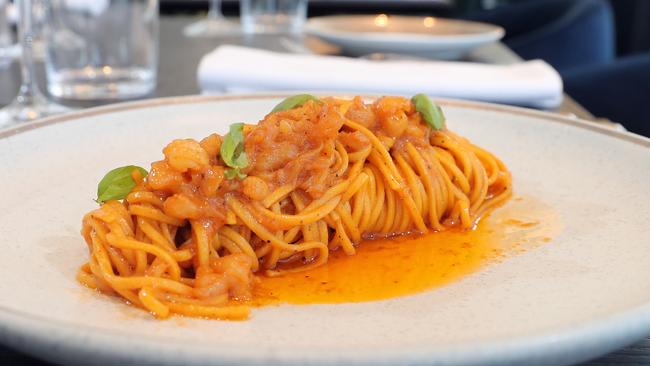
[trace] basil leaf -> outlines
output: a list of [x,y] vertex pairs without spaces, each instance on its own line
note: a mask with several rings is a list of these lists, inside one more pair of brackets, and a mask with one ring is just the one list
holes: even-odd
[[288,110],[301,106],[305,103],[310,100],[319,101],[319,98],[309,94],[300,94],[289,97],[285,99],[280,103],[274,107],[271,113]]
[[136,184],[132,176],[132,172],[136,169],[140,171],[142,177],[146,177],[148,173],[145,169],[137,166],[130,165],[128,166],[120,167],[112,170],[107,173],[98,184],[97,197],[96,202],[103,203],[109,200],[117,200],[124,199],[130,192],[134,188]]
[[243,180],[247,175],[241,172],[239,168],[229,168],[224,171],[224,175],[227,179],[231,180],[237,178],[241,180]]
[[429,97],[423,93],[419,93],[412,97],[411,101],[415,106],[416,110],[421,114],[423,118],[432,129],[438,130],[443,129],[445,125],[445,117],[440,107],[431,101]]
[[220,154],[221,158],[228,167],[236,169],[238,173],[227,173],[230,169],[226,170],[225,174],[228,179],[234,179],[235,177],[239,177],[243,174],[239,170],[248,166],[249,162],[244,148],[243,123],[231,124],[229,133],[225,135],[223,142],[220,148]]

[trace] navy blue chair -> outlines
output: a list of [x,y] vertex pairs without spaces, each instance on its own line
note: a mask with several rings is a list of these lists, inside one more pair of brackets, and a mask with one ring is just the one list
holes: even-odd
[[518,3],[503,6],[471,15],[465,18],[502,25],[506,30],[505,43],[524,59],[543,59],[555,67],[563,77],[565,91],[593,114],[622,124],[630,131],[650,137],[650,54],[615,59],[615,33],[612,9],[608,0],[529,0]]
[[501,25],[506,31],[504,43],[525,59],[542,58],[561,72],[580,67],[606,64],[615,59],[615,35],[612,11],[608,0],[530,0],[502,6],[493,9],[468,15],[466,19],[486,22]]
[[565,91],[596,116],[605,117],[613,121],[623,124],[629,131],[650,137],[650,53],[621,58],[612,64],[587,67],[563,73]]

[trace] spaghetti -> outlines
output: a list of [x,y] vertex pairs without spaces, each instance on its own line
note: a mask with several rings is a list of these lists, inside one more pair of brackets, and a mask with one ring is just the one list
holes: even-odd
[[341,250],[349,255],[355,255],[355,246],[363,240],[452,228],[471,229],[486,212],[505,201],[511,194],[511,176],[504,164],[491,154],[443,127],[439,129],[432,128],[414,102],[398,97],[384,97],[368,104],[358,97],[351,100],[309,98],[294,108],[271,113],[256,125],[241,125],[241,147],[232,142],[235,130],[225,137],[213,134],[202,140],[175,140],[162,151],[166,159],[153,163],[148,175],[140,169],[129,169],[127,178],[133,185],[123,199],[110,199],[84,216],[82,232],[90,251],[90,259],[79,270],[77,278],[83,285],[118,296],[162,319],[174,314],[210,318],[239,319],[248,317],[249,309],[242,300],[250,299],[257,275],[278,276],[288,272],[304,271],[326,264],[330,250]]

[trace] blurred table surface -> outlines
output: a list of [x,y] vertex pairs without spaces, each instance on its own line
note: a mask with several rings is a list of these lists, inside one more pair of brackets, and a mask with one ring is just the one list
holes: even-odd
[[[378,11],[394,13],[415,13],[419,14],[428,13],[432,15],[437,15],[446,14],[452,11],[454,7],[454,0],[309,0],[309,12],[310,16],[317,15],[344,13],[374,12]],[[191,12],[200,9],[207,9],[209,0],[160,0],[161,12],[166,13]],[[221,0],[223,12],[227,15],[237,14],[240,0]]]
[[[311,38],[303,40],[274,35],[236,36],[217,38],[187,38],[181,33],[184,27],[197,18],[186,16],[162,16],[160,27],[160,61],[157,87],[155,94],[147,97],[163,97],[194,94],[200,93],[196,80],[196,70],[201,57],[215,48],[220,44],[228,43],[268,49],[283,52],[294,52],[296,47],[305,49],[315,53],[323,53],[334,54],[338,52],[337,48]],[[522,60],[502,43],[496,43],[476,50],[467,56],[468,60],[488,63],[501,64],[520,62]],[[15,96],[20,82],[19,66],[15,61],[8,69],[0,70],[0,105],[8,104]],[[565,96],[563,104],[558,108],[556,112],[585,119],[592,120],[593,116],[569,97]],[[45,90],[44,69],[42,63],[37,63],[36,68],[37,77],[41,90]],[[75,107],[90,107],[105,103],[89,102],[79,103],[75,102],[63,103]],[[303,42],[306,47],[302,47]]]
[[[198,18],[183,16],[165,17],[161,17],[160,35],[160,60],[158,86],[155,94],[148,97],[161,97],[194,94],[199,92],[196,80],[196,69],[201,56],[223,43],[238,44],[286,52],[293,51],[281,37],[269,35],[246,37],[239,36],[216,39],[187,39],[182,34],[183,27]],[[650,338],[629,347],[584,364],[590,366],[621,365],[650,365]],[[468,60],[502,64],[520,62],[520,58],[500,42],[477,50],[468,56]],[[0,71],[0,104],[7,104],[15,96],[20,80],[18,67],[15,62],[11,67]],[[0,346],[0,365],[48,365],[48,363],[35,359],[2,346]],[[565,102],[555,111],[567,115],[572,115],[592,121],[593,116],[569,97],[565,95]],[[337,53],[336,48],[312,39],[306,39],[304,44],[314,53]],[[44,81],[42,66],[37,71],[39,82],[43,88]],[[87,102],[84,106],[90,106]]]

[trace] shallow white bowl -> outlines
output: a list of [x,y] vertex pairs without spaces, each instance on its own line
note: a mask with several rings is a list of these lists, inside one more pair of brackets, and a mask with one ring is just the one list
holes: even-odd
[[502,27],[484,23],[450,19],[428,17],[406,16],[388,16],[383,15],[346,15],[317,17],[311,18],[307,21],[305,29],[307,33],[321,38],[340,47],[347,55],[358,56],[374,53],[393,53],[417,55],[440,59],[457,59],[475,48],[497,41],[502,38],[505,33]]

